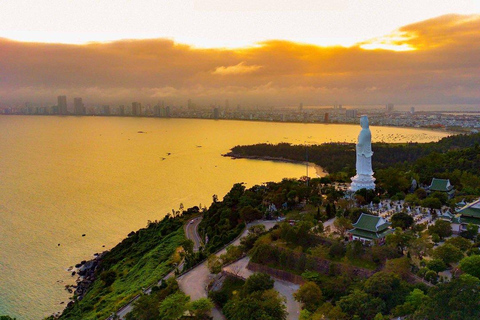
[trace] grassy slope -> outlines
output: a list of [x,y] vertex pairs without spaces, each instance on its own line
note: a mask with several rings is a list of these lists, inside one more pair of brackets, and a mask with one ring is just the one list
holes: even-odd
[[157,282],[172,269],[173,258],[175,251],[185,238],[181,221],[167,221],[163,221],[157,224],[151,224],[147,229],[142,229],[132,236],[124,240],[107,254],[101,265],[102,272],[115,271],[117,275],[114,282],[107,287],[97,274],[97,279],[84,298],[73,307],[65,310],[61,319],[104,319],[127,302],[144,288]]

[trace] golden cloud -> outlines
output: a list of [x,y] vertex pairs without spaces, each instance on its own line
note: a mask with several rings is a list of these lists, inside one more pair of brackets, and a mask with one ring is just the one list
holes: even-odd
[[[56,95],[82,96],[86,103],[112,104],[136,101],[155,102],[164,97],[181,104],[189,98],[209,105],[213,100],[231,99],[231,103],[281,105],[303,103],[326,104],[338,101],[344,104],[381,104],[392,101],[398,104],[480,103],[480,31],[480,16],[447,15],[405,26],[387,36],[360,43],[351,47],[324,47],[277,40],[267,41],[252,47],[237,49],[200,49],[163,39],[131,40],[81,45],[26,43],[0,39],[0,103],[35,101],[55,101]],[[390,50],[404,47],[416,49],[407,51]]]
[[224,66],[217,67],[212,73],[212,74],[221,75],[232,75],[247,74],[255,72],[261,68],[262,68],[262,66],[256,65],[245,65],[245,62],[240,62],[239,64],[231,66],[226,67]]

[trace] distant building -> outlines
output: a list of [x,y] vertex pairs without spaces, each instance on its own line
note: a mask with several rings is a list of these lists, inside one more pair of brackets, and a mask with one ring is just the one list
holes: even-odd
[[67,100],[66,96],[62,95],[64,96],[58,96],[57,99],[57,110],[58,114],[65,115],[69,114],[68,113],[67,106]]
[[455,233],[459,233],[467,230],[468,224],[473,224],[477,226],[480,233],[480,199],[479,199],[463,207],[456,212],[460,215],[452,219],[452,231]]
[[386,111],[389,112],[393,112],[394,110],[394,105],[393,103],[390,103],[386,104]]
[[427,193],[438,192],[446,193],[449,199],[453,198],[455,191],[453,186],[450,182],[449,179],[441,179],[433,178],[431,184],[427,189]]
[[347,109],[346,112],[346,118],[348,118],[352,119],[357,117],[357,111],[358,113],[357,109]]
[[299,107],[299,111],[302,112],[303,110],[303,103],[300,103]]
[[171,110],[169,106],[168,105],[165,109],[165,117],[170,117],[171,115]]
[[134,116],[138,116],[142,115],[142,108],[141,103],[137,102],[133,102],[132,105],[132,115]]
[[125,107],[124,105],[120,105],[118,111],[118,115],[123,116],[125,115]]
[[410,113],[413,114],[415,113],[415,107],[411,107],[410,109]]
[[215,119],[219,119],[219,114],[220,114],[218,106],[217,108],[216,106],[213,110],[213,118]]
[[329,123],[329,113],[325,113],[324,116],[324,121],[325,123]]
[[375,243],[379,244],[383,244],[387,235],[393,232],[393,230],[389,228],[391,224],[381,217],[368,214],[362,213],[357,222],[353,226],[354,228],[348,231],[349,237],[351,241],[357,240],[363,243],[368,244]]
[[74,114],[79,115],[84,115],[86,114],[86,110],[82,100],[83,99],[79,97],[75,97],[77,98],[74,98]]

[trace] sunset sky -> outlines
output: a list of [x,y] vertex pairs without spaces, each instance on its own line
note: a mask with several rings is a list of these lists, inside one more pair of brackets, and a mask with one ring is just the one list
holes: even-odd
[[0,104],[32,102],[55,102],[56,95],[81,96],[87,104],[105,104],[130,103],[137,100],[150,104],[164,98],[169,103],[184,104],[189,97],[202,105],[230,99],[234,104],[253,105],[331,104],[335,101],[345,104],[383,104],[389,102],[400,104],[480,104],[480,0],[458,1],[370,1],[333,0],[329,1],[240,0],[144,1],[67,1],[63,0],[37,1],[8,1],[2,1],[0,15]]

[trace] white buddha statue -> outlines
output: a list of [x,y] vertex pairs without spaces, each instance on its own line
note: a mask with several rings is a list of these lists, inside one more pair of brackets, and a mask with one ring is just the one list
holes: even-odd
[[364,115],[360,117],[360,122],[362,129],[358,137],[358,142],[356,146],[356,175],[352,179],[352,183],[349,190],[356,192],[355,191],[365,188],[366,189],[375,189],[375,179],[373,176],[374,173],[372,169],[372,159],[373,153],[371,147],[371,132],[369,128],[368,117]]

